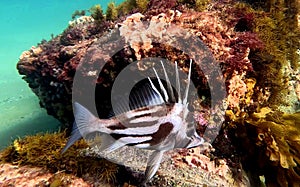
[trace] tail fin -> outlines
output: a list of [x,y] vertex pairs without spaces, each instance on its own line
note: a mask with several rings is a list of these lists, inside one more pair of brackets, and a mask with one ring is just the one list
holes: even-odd
[[68,141],[65,147],[63,148],[62,153],[63,153],[78,140],[82,137],[93,131],[92,130],[90,124],[96,120],[98,119],[89,111],[84,107],[78,103],[76,101],[74,104],[74,110],[75,122],[74,122],[71,134],[71,136]]

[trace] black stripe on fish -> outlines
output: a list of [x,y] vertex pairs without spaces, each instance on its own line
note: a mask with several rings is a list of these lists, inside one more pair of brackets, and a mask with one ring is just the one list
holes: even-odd
[[164,140],[166,139],[166,138],[171,132],[174,127],[174,125],[172,123],[168,122],[161,124],[159,127],[158,131],[152,134],[151,135],[152,139],[145,142],[143,143],[148,143],[152,146],[156,145],[160,143]]
[[115,124],[107,127],[108,128],[111,130],[121,129],[125,129],[128,128],[121,123],[117,123],[119,124]]
[[171,132],[174,127],[174,125],[172,123],[169,122],[161,124],[158,131],[151,136],[153,137],[152,141],[148,142],[151,144],[149,145],[155,145],[159,143],[165,139]]
[[114,118],[117,120],[124,126],[129,127],[127,128],[141,127],[150,126],[156,123],[157,123],[158,119],[164,116],[169,112],[172,110],[173,105],[166,105],[164,106],[157,106],[145,107],[128,112],[117,116]]
[[146,134],[142,136],[140,135],[121,134],[111,134],[111,136],[117,140],[118,140],[124,137],[128,137],[137,138],[137,139],[141,137],[151,137],[151,139],[143,142],[139,142],[126,144],[126,145],[130,146],[134,146],[143,143],[148,144],[151,146],[152,146],[156,145],[160,143],[164,140],[165,140],[168,135],[170,134],[174,127],[174,126],[172,123],[168,122],[164,123],[162,123],[159,127],[158,131],[157,131],[154,133],[150,134]]

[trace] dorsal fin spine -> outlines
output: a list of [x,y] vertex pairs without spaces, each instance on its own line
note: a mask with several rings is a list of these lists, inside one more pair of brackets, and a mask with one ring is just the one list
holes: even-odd
[[177,61],[175,61],[175,65],[176,79],[176,89],[178,93],[178,103],[182,103],[181,96],[181,92],[180,83],[178,69]]
[[165,101],[168,102],[169,100],[169,98],[167,92],[162,83],[160,78],[159,77],[155,68],[153,68],[154,71],[159,83],[160,88],[162,91],[164,95]]
[[190,59],[189,70],[188,76],[188,80],[185,92],[185,96],[183,102],[183,104],[187,104],[187,101],[189,89],[191,76],[191,69],[192,63],[192,59]]
[[167,74],[164,66],[162,61],[160,61],[163,68],[164,73],[167,84],[168,93],[170,93],[171,101],[175,101],[175,97],[173,91],[169,78]]
[[163,101],[163,99],[160,93],[154,85],[151,79],[148,77],[148,79],[150,83],[152,89],[159,95],[160,99],[162,99]]

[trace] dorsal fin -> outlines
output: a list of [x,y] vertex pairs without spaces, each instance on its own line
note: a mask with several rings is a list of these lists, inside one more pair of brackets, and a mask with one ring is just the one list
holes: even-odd
[[178,93],[178,103],[182,103],[181,96],[180,80],[179,75],[177,62],[175,60],[175,65],[176,79],[176,89]]
[[161,105],[160,104],[164,103],[164,101],[160,94],[157,93],[152,87],[149,83],[144,83],[142,86],[135,90],[132,90],[129,97],[129,105],[131,110],[147,106]]
[[172,86],[170,82],[169,78],[167,74],[164,66],[162,61],[160,61],[163,68],[164,73],[167,84],[167,90],[170,95],[171,99],[170,97],[170,101],[176,101]]
[[190,84],[191,72],[192,59],[190,59],[189,70],[188,76],[188,80],[185,92],[185,96],[183,100],[183,104],[187,104],[187,101],[189,89]]
[[160,93],[155,86],[149,76],[148,79],[153,90],[159,95],[161,99],[163,99]]
[[162,83],[160,78],[159,77],[155,68],[153,68],[155,74],[159,84],[160,88],[163,93],[165,101],[168,102],[169,101],[169,97],[167,92],[163,84]]
[[159,105],[164,103],[164,101],[160,94],[156,89],[154,85],[153,87],[152,84],[153,84],[150,79],[150,84],[144,80],[134,86],[129,94],[117,98],[117,101],[113,107],[113,110],[110,112],[109,117],[110,118],[116,115],[118,115],[127,112],[131,110],[138,109],[146,106],[150,106]]

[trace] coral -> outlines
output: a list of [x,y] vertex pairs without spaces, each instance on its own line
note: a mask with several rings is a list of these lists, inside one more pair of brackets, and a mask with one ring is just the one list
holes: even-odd
[[299,102],[300,100],[300,83],[298,83],[296,87],[296,92]]
[[[135,54],[138,60],[142,59],[141,58],[140,50],[143,50],[143,53],[147,52],[153,47],[152,44],[152,39],[150,38],[158,38],[156,37],[162,38],[162,35],[165,35],[167,31],[166,28],[170,23],[172,20],[172,16],[171,18],[166,15],[167,14],[162,13],[158,15],[151,18],[150,24],[146,29],[143,25],[141,18],[145,18],[143,17],[145,16],[139,13],[136,13],[126,18],[126,20],[121,24],[120,31],[120,35],[124,37],[125,37],[125,41],[129,43],[131,48],[135,51]],[[170,10],[171,14],[175,15],[175,11],[171,11]]]
[[216,174],[220,176],[225,176],[231,173],[231,172],[228,166],[224,160],[219,160],[218,162],[220,163],[217,165],[213,162],[215,161],[211,161],[210,158],[200,153],[202,149],[199,147],[195,148],[193,148],[188,150],[184,150],[179,154],[174,156],[175,164],[175,165],[179,165],[186,164],[191,167],[199,167],[205,170],[207,170],[207,172]]
[[0,166],[0,185],[3,186],[49,186],[53,187],[60,186],[75,186],[90,187],[90,181],[84,181],[83,179],[70,174],[67,174],[63,172],[52,173],[42,168],[30,166],[18,166],[8,163],[2,163]]
[[161,13],[165,13],[167,9],[168,10],[172,10],[176,9],[177,1],[175,0],[162,1],[158,0],[150,0],[148,4],[148,8],[146,12],[144,13],[146,17],[150,17],[154,15],[157,15]]
[[240,110],[240,108],[244,108],[247,106],[251,106],[253,103],[253,97],[256,80],[253,78],[245,78],[245,73],[241,74],[239,74],[236,72],[229,81],[228,92],[227,101],[229,108],[234,109]]
[[211,7],[212,3],[211,5],[211,0],[178,0],[178,2],[185,5],[190,8],[195,9],[197,11],[201,12],[206,10],[207,8],[208,10],[209,4]]

